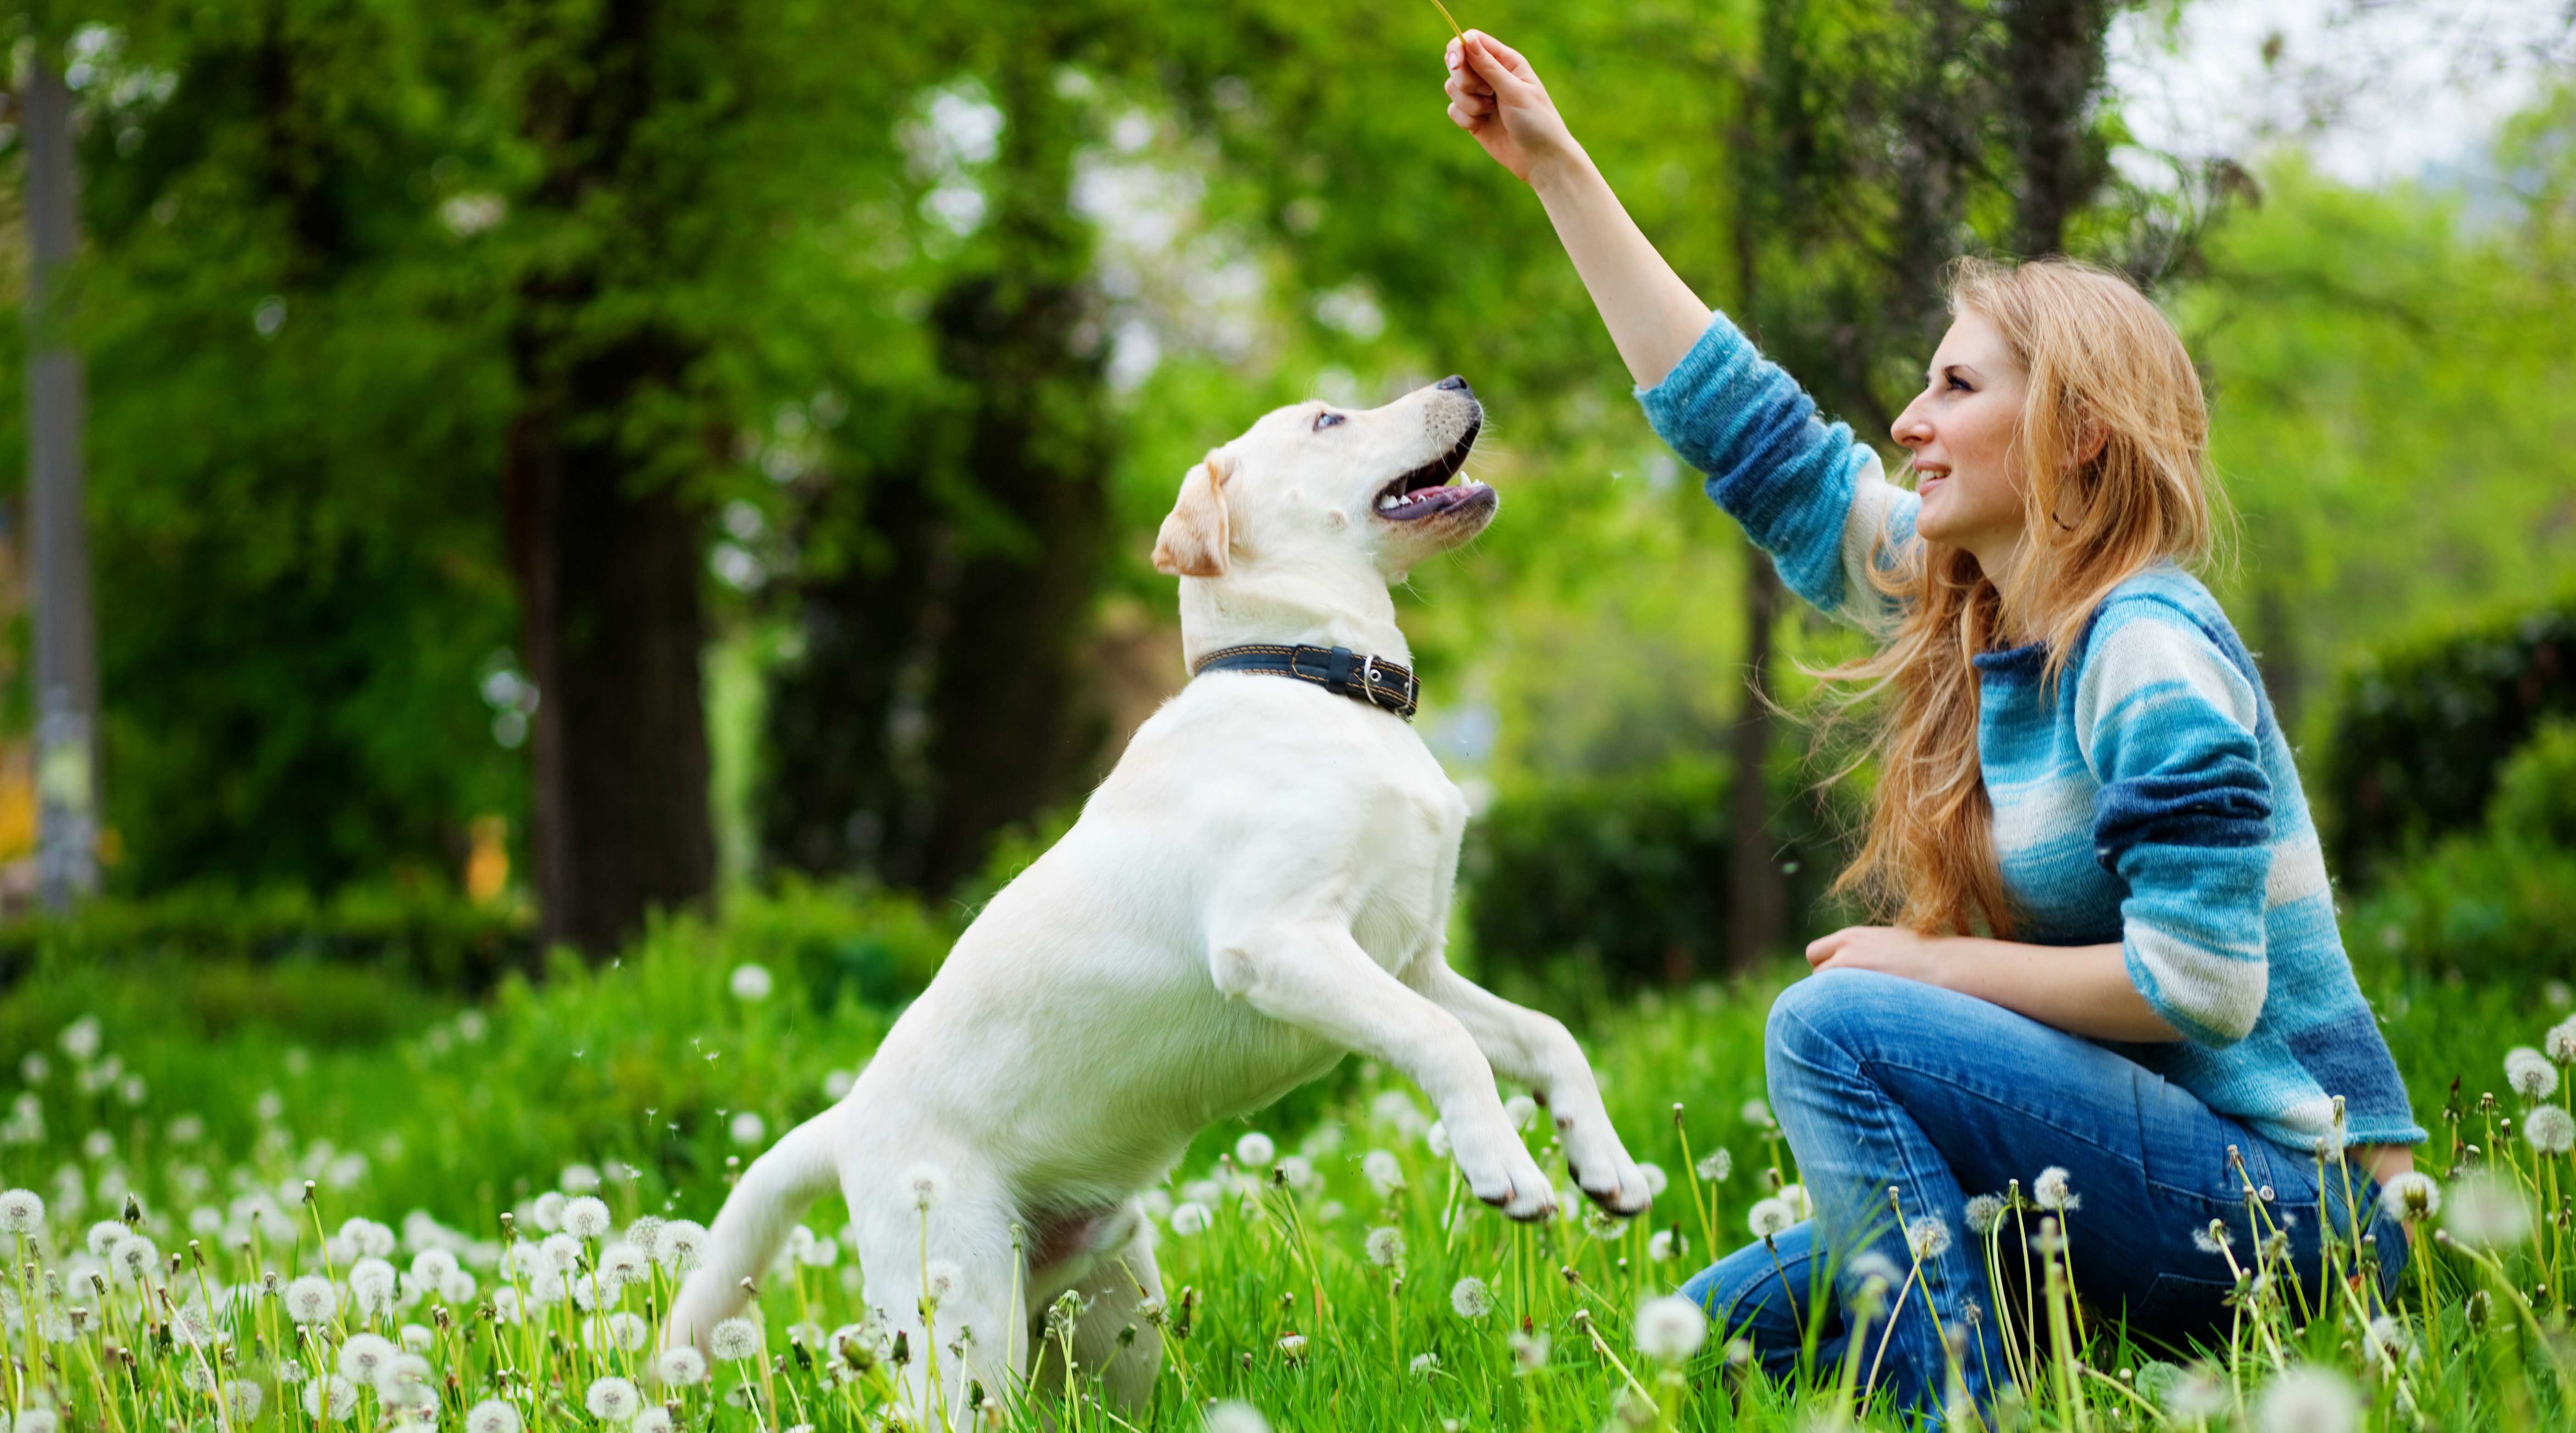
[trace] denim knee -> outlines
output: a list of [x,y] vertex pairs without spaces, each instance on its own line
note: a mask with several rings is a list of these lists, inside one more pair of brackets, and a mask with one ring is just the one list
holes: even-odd
[[1909,989],[1919,995],[1923,987],[1898,977],[1874,971],[1830,969],[1815,973],[1787,987],[1775,1000],[1766,1022],[1765,1051],[1776,1070],[1780,1054],[1790,1054],[1812,1059],[1829,1048],[1857,1056],[1867,1039],[1902,1024],[1902,1007]]

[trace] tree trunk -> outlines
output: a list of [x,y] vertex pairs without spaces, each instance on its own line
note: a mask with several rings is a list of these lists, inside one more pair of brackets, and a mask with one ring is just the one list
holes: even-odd
[[[697,353],[652,317],[597,320],[595,306],[611,296],[630,301],[658,266],[676,283],[686,277],[687,255],[673,253],[668,205],[692,187],[657,148],[653,127],[671,74],[656,49],[705,38],[667,36],[669,17],[648,0],[624,0],[587,16],[588,31],[536,37],[561,63],[542,66],[528,96],[525,129],[544,166],[530,204],[571,243],[522,283],[512,346],[520,401],[505,461],[504,499],[521,596],[526,671],[536,688],[532,853],[545,937],[603,957],[633,935],[651,910],[699,902],[712,888],[715,866],[701,681],[703,512],[681,488],[696,438],[663,430],[636,437],[636,415],[667,405]],[[622,194],[621,233],[605,235],[585,206],[604,191]]]
[[2067,218],[2083,208],[2104,179],[2108,160],[2090,130],[2086,110],[2103,81],[2104,43],[2110,8],[2105,0],[2013,0],[1999,9],[2005,33],[2002,82],[2006,118],[2019,172],[2014,231],[2016,248],[2027,257],[2063,251]]
[[1769,833],[1770,798],[1766,770],[1777,719],[1771,709],[1768,671],[1782,588],[1771,560],[1757,551],[1748,555],[1745,595],[1748,633],[1745,690],[1731,736],[1728,959],[1732,969],[1745,970],[1778,949],[1784,938],[1786,907],[1784,884]]

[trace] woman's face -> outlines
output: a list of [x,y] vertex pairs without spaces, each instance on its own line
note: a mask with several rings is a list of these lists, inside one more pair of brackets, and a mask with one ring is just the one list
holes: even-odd
[[1924,538],[1971,550],[1990,577],[2000,577],[2021,537],[2024,512],[2021,474],[2006,457],[2023,409],[2025,373],[1989,320],[1971,310],[1960,313],[1939,345],[1927,375],[1927,386],[1893,423],[1892,437],[1911,452],[1921,506],[1916,529]]

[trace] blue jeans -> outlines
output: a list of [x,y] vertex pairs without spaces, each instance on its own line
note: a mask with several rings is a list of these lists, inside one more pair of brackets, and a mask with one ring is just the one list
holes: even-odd
[[1888,1202],[1893,1185],[1908,1222],[1937,1215],[1952,1233],[1890,1328],[1884,1313],[1865,1333],[1859,1368],[1864,1379],[1887,1339],[1876,1382],[1905,1409],[1937,1410],[1947,1381],[1940,1326],[1958,1329],[1966,1390],[1983,1407],[2010,1383],[1997,1332],[1997,1309],[2024,1308],[2022,1231],[2037,1232],[2038,1214],[2005,1219],[2002,1252],[2009,1290],[1989,1287],[1984,1238],[1966,1227],[1965,1201],[2018,1180],[2026,1197],[2044,1167],[2062,1166],[2080,1203],[2064,1214],[2068,1271],[2091,1319],[2123,1318],[2132,1337],[2178,1346],[2225,1333],[2234,1279],[2224,1254],[2199,1247],[2213,1219],[2229,1226],[2235,1259],[2251,1268],[2258,1239],[2246,1203],[2249,1183],[2275,1225],[2285,1226],[2311,1308],[2319,1296],[2321,1222],[2348,1238],[2356,1218],[2377,1247],[2382,1295],[2394,1294],[2407,1254],[2403,1226],[2378,1209],[2378,1187],[2359,1169],[2328,1161],[2321,1199],[2316,1156],[2273,1143],[2115,1051],[1970,996],[1876,972],[1827,970],[1794,984],[1777,999],[1767,1023],[1766,1060],[1771,1103],[1814,1204],[1813,1218],[1725,1257],[1685,1285],[1728,1337],[1745,1337],[1773,1377],[1790,1377],[1800,1364],[1800,1328],[1817,1323],[1819,1377],[1835,1376],[1850,1336],[1842,1314],[1859,1290],[1848,1266],[1866,1248],[1906,1271],[1913,1259]]

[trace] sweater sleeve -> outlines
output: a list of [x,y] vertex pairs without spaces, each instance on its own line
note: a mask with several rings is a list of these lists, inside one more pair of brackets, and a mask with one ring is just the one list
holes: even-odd
[[1783,370],[1763,357],[1723,313],[1717,313],[1693,348],[1657,386],[1635,391],[1653,429],[1685,460],[1705,475],[1708,495],[1741,523],[1754,543],[1772,556],[1786,586],[1829,615],[1883,635],[1893,630],[1899,611],[1868,580],[1869,563],[1891,571],[1915,545],[1916,496],[1887,482],[1876,451],[1855,440],[1847,424],[1822,422],[1812,401]]
[[2176,1030],[2198,1044],[2220,1049],[2246,1037],[2262,1012],[2268,984],[2265,920],[2273,797],[2258,746],[2259,701],[2253,680],[2189,614],[2162,601],[2108,603],[2097,618],[2076,680],[2075,729],[2079,749],[2098,783],[2092,828],[2096,859],[2127,887],[2121,908],[2125,965],[2136,989]]

